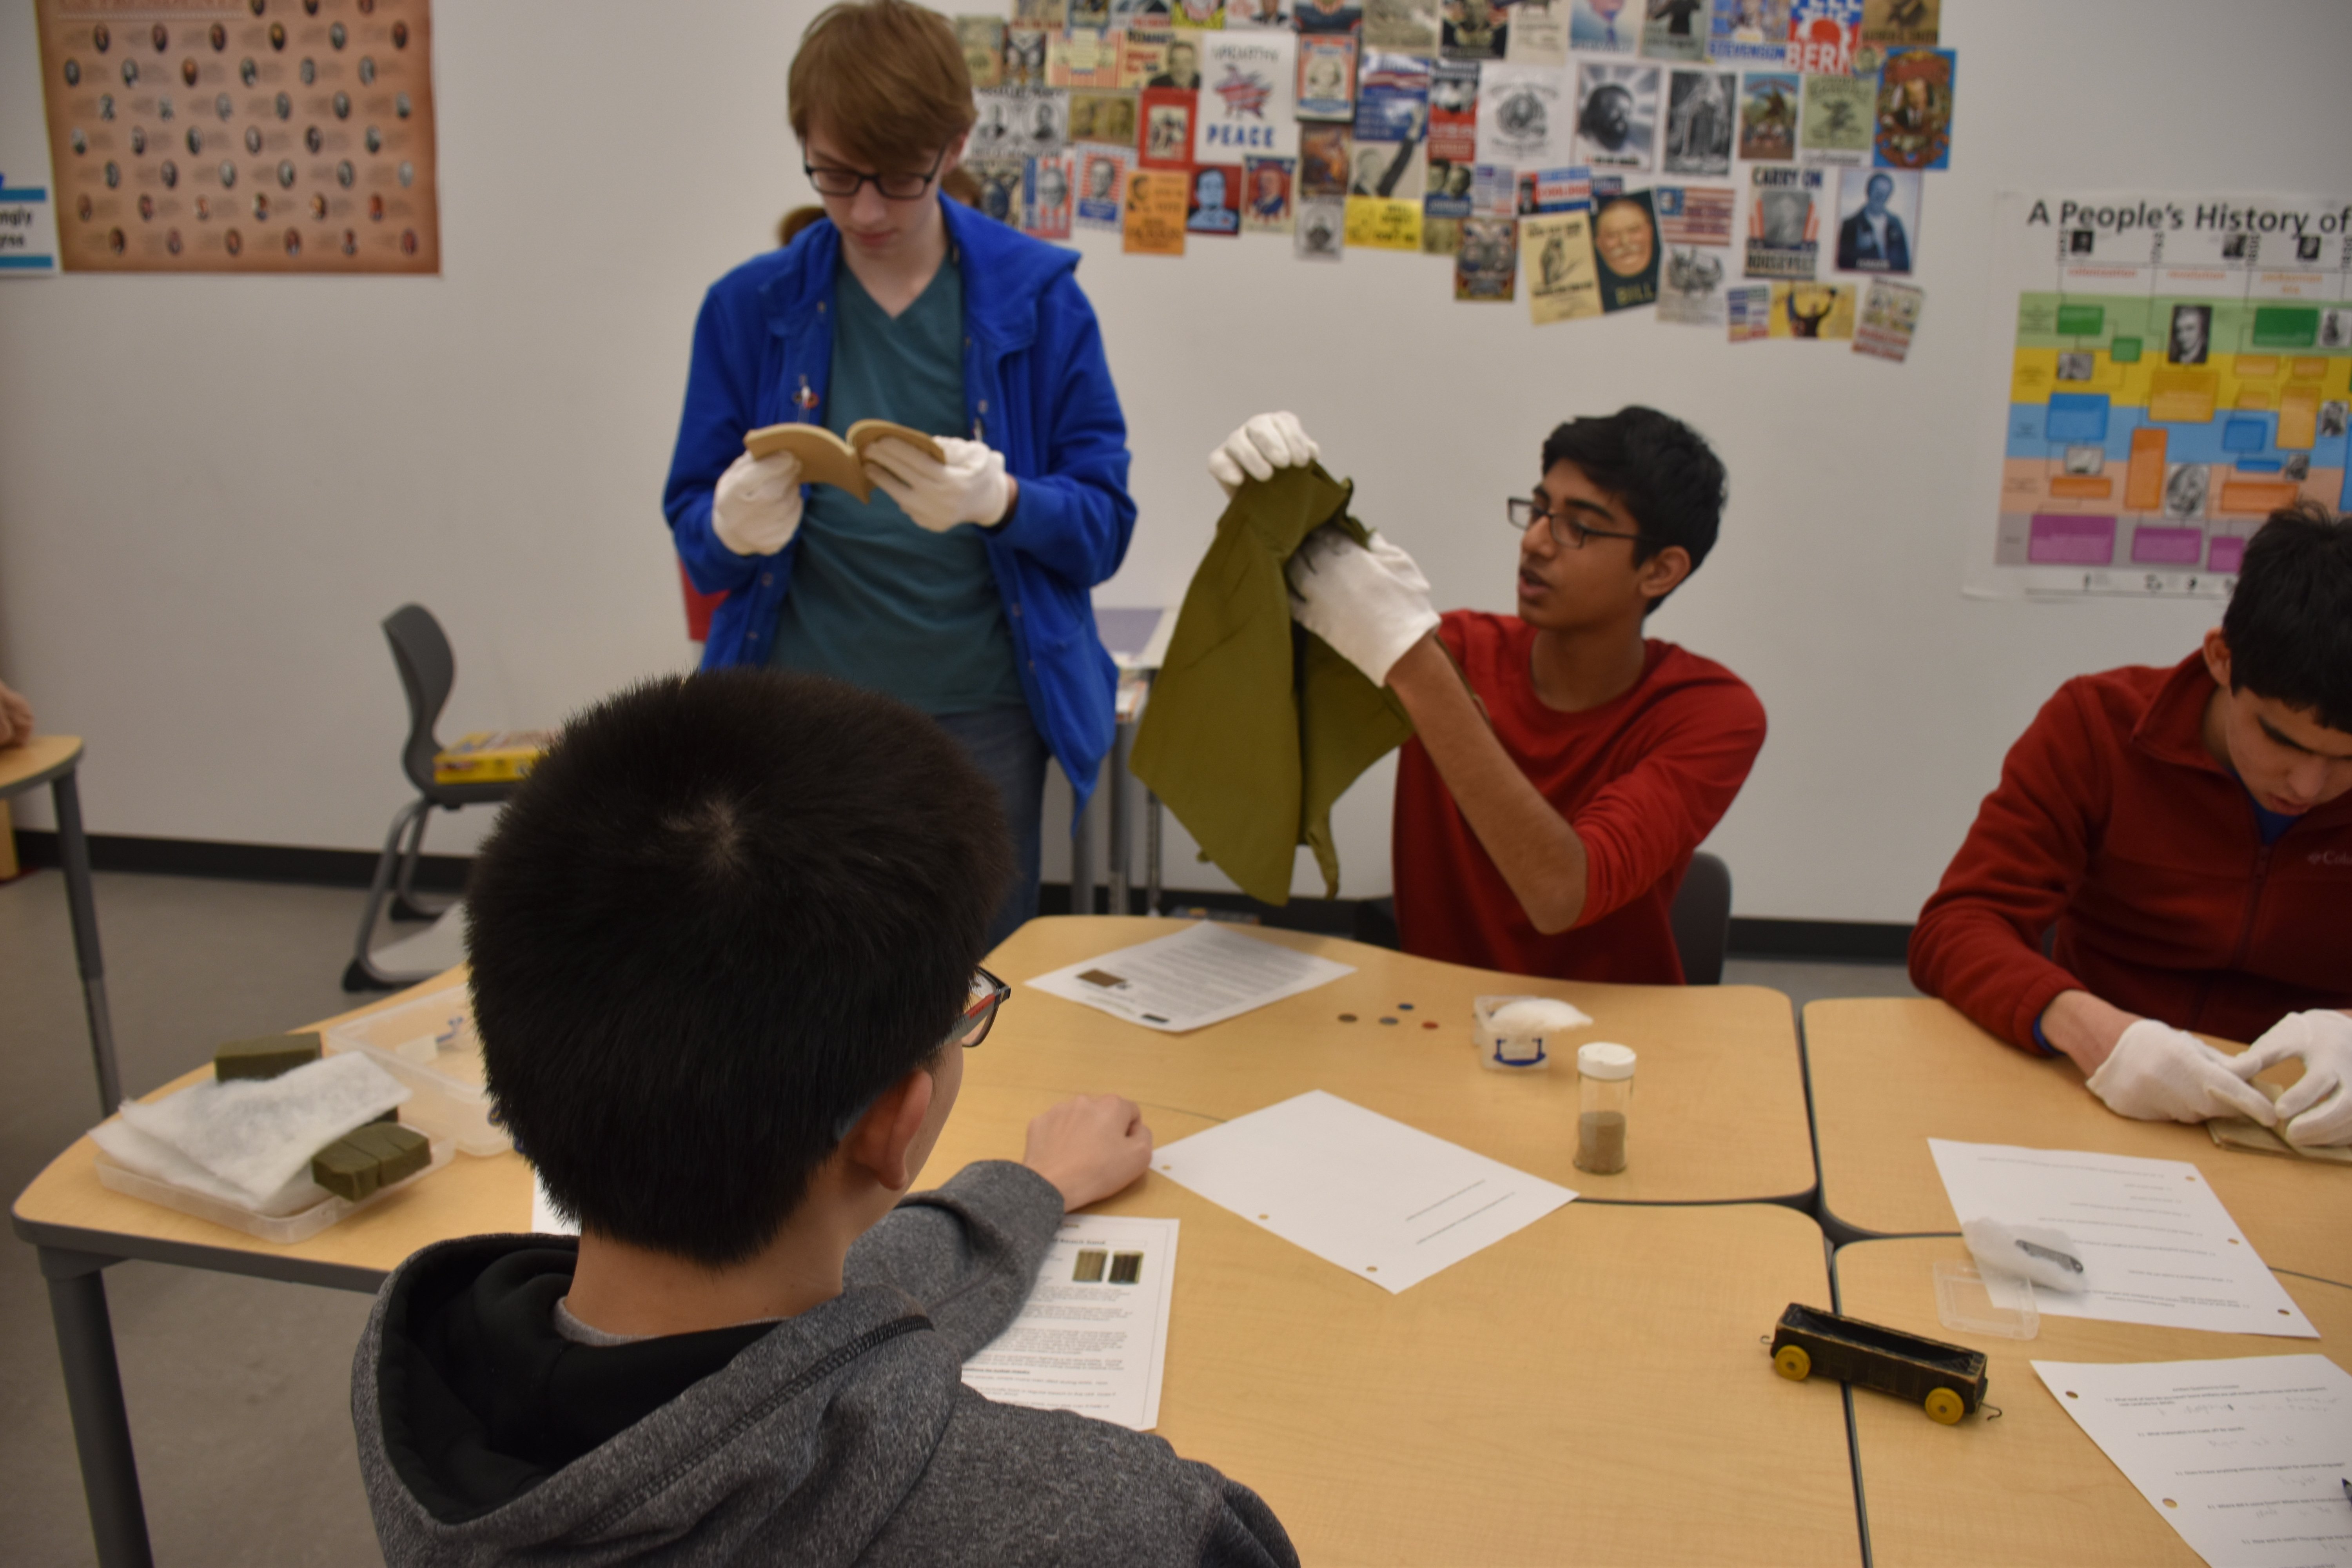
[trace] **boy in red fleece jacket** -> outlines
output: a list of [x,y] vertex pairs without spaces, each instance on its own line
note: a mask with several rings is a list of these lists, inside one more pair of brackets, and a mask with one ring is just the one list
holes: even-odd
[[[2075,1060],[2093,1091],[2119,1114],[2152,1121],[2246,1115],[2304,1144],[2352,1144],[2352,523],[2307,500],[2276,511],[2250,542],[2223,622],[2177,668],[2127,668],[2076,678],[2061,688],[2007,755],[2000,778],[1916,926],[1908,952],[1913,981],[2016,1046]],[[2290,1056],[2303,1059],[2304,1076],[2273,1107],[2245,1079]],[[2256,1042],[2234,1058],[2202,1044],[2188,1029]]]

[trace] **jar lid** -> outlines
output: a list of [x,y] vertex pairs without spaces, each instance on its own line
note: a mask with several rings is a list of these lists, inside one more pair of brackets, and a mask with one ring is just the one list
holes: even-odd
[[1618,1043],[1594,1042],[1580,1047],[1577,1055],[1578,1070],[1581,1075],[1603,1081],[1627,1080],[1634,1075],[1637,1054],[1631,1048]]

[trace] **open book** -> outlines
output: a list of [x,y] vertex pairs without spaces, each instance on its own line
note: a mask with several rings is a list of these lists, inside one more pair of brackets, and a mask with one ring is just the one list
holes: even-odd
[[744,437],[744,447],[755,459],[788,451],[798,458],[804,481],[829,484],[855,495],[861,502],[869,499],[874,487],[861,462],[866,447],[885,437],[899,439],[937,460],[945,461],[943,453],[930,436],[889,421],[865,418],[851,425],[845,440],[822,426],[807,424],[781,424],[750,431]]

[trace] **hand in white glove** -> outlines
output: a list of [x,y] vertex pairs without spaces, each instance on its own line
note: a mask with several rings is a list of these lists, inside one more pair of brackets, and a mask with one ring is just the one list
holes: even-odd
[[2291,1057],[2304,1062],[2304,1076],[2283,1094],[2274,1106],[2282,1135],[2293,1142],[2312,1146],[2352,1144],[2352,1018],[2336,1011],[2315,1010],[2289,1015],[2266,1031],[2247,1051],[2231,1059],[2232,1070],[2245,1079]]
[[787,451],[755,459],[747,452],[739,456],[721,476],[715,489],[712,514],[713,530],[722,544],[738,555],[772,555],[783,548],[795,531],[802,517],[801,472],[798,458]]
[[1270,479],[1277,468],[1305,466],[1319,458],[1319,446],[1306,435],[1297,417],[1286,411],[1255,416],[1230,435],[1208,458],[1209,471],[1230,498],[1247,477],[1261,480]]
[[980,442],[943,437],[934,437],[946,460],[937,461],[904,441],[893,438],[877,441],[865,450],[865,465],[869,477],[922,529],[941,532],[965,521],[991,527],[1003,520],[1012,503],[1012,489],[1002,454]]
[[2086,1087],[2118,1114],[2139,1120],[2196,1122],[2218,1116],[2242,1116],[2268,1127],[2278,1120],[2267,1097],[2231,1071],[2232,1058],[2185,1032],[2146,1017],[2127,1026],[2106,1060],[2090,1076]]
[[1367,550],[1339,529],[1327,525],[1313,531],[1292,556],[1287,571],[1294,619],[1328,643],[1377,685],[1382,685],[1394,663],[1440,623],[1429,599],[1430,585],[1410,555],[1374,532]]

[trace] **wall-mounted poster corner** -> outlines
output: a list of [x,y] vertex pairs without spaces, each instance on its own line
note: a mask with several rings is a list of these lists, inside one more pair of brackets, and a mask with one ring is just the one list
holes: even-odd
[[35,0],[59,264],[72,272],[437,274],[440,261],[430,0],[338,0],[278,9],[222,0],[186,0],[138,12],[134,49],[127,8],[96,0]]

